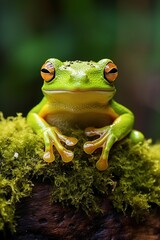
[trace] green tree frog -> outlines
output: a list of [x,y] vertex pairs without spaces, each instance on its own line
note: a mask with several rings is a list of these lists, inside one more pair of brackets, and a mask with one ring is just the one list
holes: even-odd
[[110,150],[114,143],[122,139],[129,134],[131,138],[134,142],[142,142],[144,138],[143,134],[137,130],[132,130],[134,122],[134,116],[132,112],[112,99],[116,91],[114,84],[114,82],[118,75],[118,70],[116,65],[109,59],[103,59],[97,62],[91,61],[68,61],[62,62],[56,58],[51,58],[44,63],[41,69],[41,75],[44,81],[42,88],[44,96],[41,102],[28,113],[27,120],[29,124],[35,132],[42,135],[44,140],[45,150],[43,158],[46,162],[53,162],[55,159],[54,152],[55,148],[61,156],[62,160],[67,163],[73,160],[74,156],[74,151],[69,150],[66,146],[75,146],[78,140],[74,137],[64,135],[65,129],[72,128],[80,128],[84,130],[85,134],[89,137],[94,136],[94,141],[93,139],[84,143],[82,147],[87,154],[92,154],[97,148],[102,148],[101,157],[96,161],[96,166],[99,171],[107,170],[108,164],[108,157]]

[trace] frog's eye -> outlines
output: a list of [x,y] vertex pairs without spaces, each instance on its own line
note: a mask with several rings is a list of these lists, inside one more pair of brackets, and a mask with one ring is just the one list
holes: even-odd
[[106,66],[104,70],[104,75],[105,79],[109,81],[110,82],[114,82],[118,75],[118,71],[117,67],[114,63],[110,62],[106,65]]
[[44,63],[41,69],[41,75],[44,80],[44,81],[48,82],[52,80],[55,76],[55,69],[52,63],[51,62],[48,62]]

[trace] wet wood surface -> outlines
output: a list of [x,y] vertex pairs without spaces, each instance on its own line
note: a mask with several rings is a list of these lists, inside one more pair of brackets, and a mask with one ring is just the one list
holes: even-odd
[[77,240],[81,239],[88,240],[160,240],[160,211],[158,210],[151,214],[142,223],[138,223],[132,218],[117,213],[112,207],[109,201],[105,198],[102,202],[103,214],[94,214],[87,216],[84,212],[80,211],[76,212],[72,207],[64,207],[60,204],[56,203],[52,204],[50,199],[51,193],[49,184],[45,183],[36,183],[33,190],[32,196],[25,199],[18,205],[16,214],[17,218],[17,234],[7,239],[18,240],[61,240]]

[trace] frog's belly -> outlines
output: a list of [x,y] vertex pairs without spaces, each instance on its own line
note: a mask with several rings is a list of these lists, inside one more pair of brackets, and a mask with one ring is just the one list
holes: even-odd
[[62,113],[48,114],[45,119],[50,125],[58,127],[61,129],[72,128],[79,128],[83,129],[87,127],[102,127],[110,124],[113,122],[113,118],[110,116],[103,113],[91,113],[93,112],[87,113],[73,113],[66,112]]

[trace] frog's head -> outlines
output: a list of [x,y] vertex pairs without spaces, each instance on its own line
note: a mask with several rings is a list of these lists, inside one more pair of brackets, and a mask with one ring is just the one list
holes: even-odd
[[72,94],[76,93],[85,96],[84,94],[87,93],[89,97],[89,95],[94,95],[95,99],[102,93],[108,101],[111,99],[115,93],[115,89],[114,82],[118,75],[118,71],[116,65],[109,59],[103,59],[98,62],[88,61],[90,62],[84,61],[70,61],[62,62],[57,59],[51,58],[46,61],[43,65],[41,69],[41,75],[44,80],[44,84],[43,85],[42,90],[45,96],[50,98],[52,96],[59,93],[62,97],[62,93],[65,95]]

